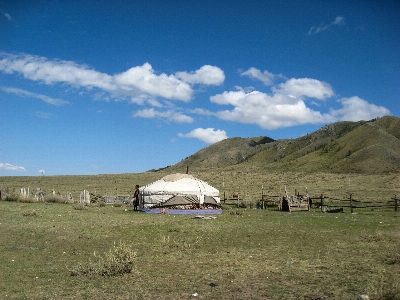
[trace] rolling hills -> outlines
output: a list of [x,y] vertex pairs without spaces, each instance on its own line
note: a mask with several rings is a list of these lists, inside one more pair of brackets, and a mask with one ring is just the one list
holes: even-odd
[[352,122],[346,121],[334,123],[323,127],[316,131],[296,139],[274,140],[266,136],[247,138],[228,138],[203,149],[184,159],[176,165],[168,167],[171,171],[175,169],[184,170],[186,166],[199,170],[220,168],[229,169],[233,168],[238,169],[243,168],[257,170],[282,171],[321,172],[381,174],[400,171],[400,118],[391,115],[367,121]]

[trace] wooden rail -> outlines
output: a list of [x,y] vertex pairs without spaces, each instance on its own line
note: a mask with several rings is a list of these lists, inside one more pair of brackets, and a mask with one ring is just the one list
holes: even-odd
[[[349,198],[342,199],[340,198],[332,198],[326,197],[321,194],[321,197],[316,197],[310,198],[312,202],[312,206],[317,208],[321,208],[321,211],[326,211],[326,209],[331,208],[337,209],[338,208],[343,208],[345,207],[350,208],[352,214],[356,208],[357,209],[380,208],[394,208],[395,213],[397,214],[399,204],[400,200],[395,194],[393,198],[385,202],[379,201],[373,202],[375,201],[365,201],[354,199],[352,194],[349,194]],[[330,199],[330,203],[328,205],[323,199]],[[332,202],[336,202],[340,202],[339,203],[332,205]],[[343,204],[338,204],[341,202],[347,204]]]

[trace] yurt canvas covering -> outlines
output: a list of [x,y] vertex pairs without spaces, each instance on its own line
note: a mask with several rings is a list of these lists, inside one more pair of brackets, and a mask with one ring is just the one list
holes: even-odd
[[141,198],[140,205],[142,209],[157,208],[189,209],[204,208],[220,208],[220,201],[219,190],[218,190],[207,183],[192,176],[193,175],[176,173],[168,175],[140,189]]

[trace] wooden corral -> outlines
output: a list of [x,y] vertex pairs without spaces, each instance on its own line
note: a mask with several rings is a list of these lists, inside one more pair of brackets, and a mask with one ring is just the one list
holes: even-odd
[[301,195],[295,191],[295,195],[293,195],[289,196],[285,186],[285,196],[280,197],[279,206],[279,210],[292,212],[293,211],[309,211],[310,209],[310,197],[309,197],[307,189],[306,188],[306,193],[305,195]]

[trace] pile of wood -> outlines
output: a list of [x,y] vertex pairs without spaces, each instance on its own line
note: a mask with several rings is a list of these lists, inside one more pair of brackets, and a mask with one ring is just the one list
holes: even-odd
[[220,207],[213,205],[203,205],[191,204],[187,204],[185,205],[180,205],[166,206],[162,208],[166,208],[171,209],[188,210],[206,209],[219,209]]

